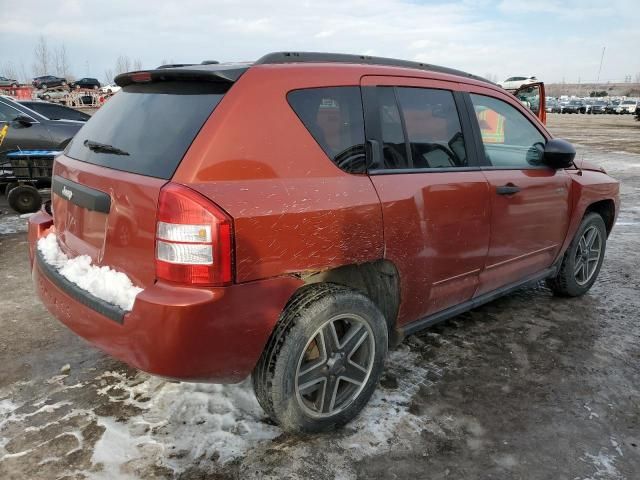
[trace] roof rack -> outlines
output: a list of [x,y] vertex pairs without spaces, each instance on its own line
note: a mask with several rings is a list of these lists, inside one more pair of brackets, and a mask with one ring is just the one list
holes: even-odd
[[446,67],[418,62],[382,57],[349,54],[314,52],[274,52],[265,55],[256,61],[253,65],[268,64],[301,63],[345,63],[375,65],[401,67],[448,74],[472,79],[495,85],[495,83],[481,77],[462,71]]

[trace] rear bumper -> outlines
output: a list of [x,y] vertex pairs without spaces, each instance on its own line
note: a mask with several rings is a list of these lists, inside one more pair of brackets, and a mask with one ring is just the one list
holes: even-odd
[[95,305],[95,298],[81,290],[72,291],[61,276],[37,257],[36,241],[46,230],[43,223],[48,215],[39,213],[29,220],[29,245],[32,261],[32,277],[37,291],[43,303],[54,316],[73,331],[109,354],[141,370],[160,376],[181,380],[226,383],[238,382],[251,373],[287,301],[301,283],[295,278],[283,277],[218,288],[193,288],[158,282],[147,288],[137,296],[132,311],[124,313],[121,324]]

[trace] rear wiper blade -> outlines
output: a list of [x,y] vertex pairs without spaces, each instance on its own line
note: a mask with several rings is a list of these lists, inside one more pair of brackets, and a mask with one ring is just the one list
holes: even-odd
[[111,145],[97,142],[86,139],[83,143],[86,147],[95,152],[108,153],[119,155],[124,155],[128,156],[130,154],[125,151]]

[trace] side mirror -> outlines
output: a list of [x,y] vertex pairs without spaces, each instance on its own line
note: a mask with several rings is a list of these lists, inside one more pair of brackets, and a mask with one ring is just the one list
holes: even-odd
[[576,152],[572,144],[562,139],[551,139],[545,144],[543,160],[546,165],[555,169],[562,169],[572,167]]
[[13,120],[13,122],[17,123],[24,127],[27,127],[31,126],[34,122],[34,120],[27,116],[21,115],[17,115]]

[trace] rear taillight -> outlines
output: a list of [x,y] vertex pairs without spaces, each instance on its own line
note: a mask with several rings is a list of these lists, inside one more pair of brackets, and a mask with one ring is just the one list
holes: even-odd
[[159,279],[188,284],[220,286],[230,284],[233,278],[232,269],[232,222],[230,217],[216,205],[200,194],[182,185],[170,183],[162,188],[159,198],[156,231],[156,274]]

